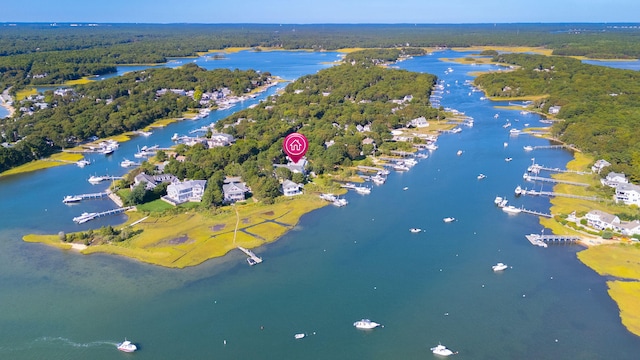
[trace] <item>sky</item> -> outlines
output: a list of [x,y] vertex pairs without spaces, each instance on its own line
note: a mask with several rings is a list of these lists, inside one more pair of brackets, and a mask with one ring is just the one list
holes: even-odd
[[123,23],[249,23],[292,24],[345,23],[351,24],[366,23],[396,23],[447,24],[478,23],[538,23],[579,22],[602,23],[607,22],[640,23],[640,1],[636,0],[235,0],[77,0],[29,0],[25,3],[18,1],[3,1],[0,7],[0,22]]

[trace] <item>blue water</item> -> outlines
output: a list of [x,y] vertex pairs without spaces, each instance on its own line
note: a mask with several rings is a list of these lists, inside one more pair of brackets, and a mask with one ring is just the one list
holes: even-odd
[[[580,246],[551,246],[545,249],[531,246],[523,235],[543,230],[535,217],[523,214],[509,217],[493,205],[495,195],[507,196],[514,205],[547,212],[550,204],[546,198],[512,197],[514,187],[524,184],[521,175],[532,161],[552,167],[564,167],[572,154],[562,150],[523,151],[523,145],[545,145],[547,141],[524,135],[513,137],[502,126],[508,118],[515,128],[540,125],[538,115],[521,115],[518,111],[500,110],[463,83],[472,77],[467,72],[489,69],[486,65],[471,66],[437,61],[466,54],[447,51],[436,56],[419,57],[400,63],[403,69],[433,73],[446,81],[447,87],[441,105],[463,111],[475,119],[475,126],[458,134],[442,135],[438,141],[439,149],[406,173],[392,173],[385,185],[374,188],[371,196],[347,195],[349,206],[342,208],[326,207],[305,215],[295,229],[274,243],[256,250],[266,261],[250,268],[239,251],[186,270],[163,269],[120,257],[101,255],[82,256],[42,245],[24,243],[19,239],[26,233],[55,233],[121,223],[122,217],[105,218],[83,225],[75,225],[70,219],[82,212],[113,208],[109,200],[88,201],[70,207],[60,203],[63,195],[102,191],[107,185],[90,185],[85,179],[96,173],[123,174],[118,163],[144,145],[168,145],[173,132],[184,133],[226,116],[235,109],[212,113],[209,119],[181,122],[123,144],[111,157],[94,156],[95,163],[82,169],[71,165],[0,179],[0,304],[0,359],[111,359],[130,356],[116,352],[114,344],[126,336],[140,346],[136,359],[355,359],[432,359],[429,348],[440,342],[459,352],[459,359],[635,359],[640,340],[621,325],[616,304],[608,297],[605,280],[576,260]],[[338,55],[334,53],[248,53],[229,54],[226,60],[201,62],[241,68],[251,67],[290,79],[317,71]],[[364,317],[383,323],[386,327],[367,332],[354,329],[351,323]],[[495,275],[490,266],[501,261],[513,267]],[[420,227],[427,231],[413,235],[407,229]],[[309,337],[295,341],[294,333],[308,333]],[[441,221],[448,215],[458,219],[451,224]],[[476,177],[481,172],[488,176],[480,182]]]

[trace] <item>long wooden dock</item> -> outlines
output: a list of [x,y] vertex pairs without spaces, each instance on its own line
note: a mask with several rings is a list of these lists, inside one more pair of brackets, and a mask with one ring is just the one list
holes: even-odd
[[586,183],[575,182],[550,178],[529,175],[529,174],[525,173],[522,178],[527,181],[538,181],[555,183],[559,183],[578,186],[582,186],[586,187],[590,185]]
[[550,218],[552,217],[552,215],[548,213],[539,212],[534,210],[524,209],[526,208],[520,208],[521,212],[538,216]]
[[249,250],[240,246],[236,247],[248,256],[247,261],[249,265],[253,265],[261,263],[263,259],[259,257]]
[[588,200],[593,201],[598,201],[602,199],[592,196],[584,196],[569,194],[553,192],[542,191],[530,190],[522,189],[524,190],[520,190],[520,195],[545,196],[553,197],[555,196],[572,198]]
[[524,236],[530,241],[532,245],[544,247],[547,247],[548,243],[554,243],[558,244],[565,243],[573,243],[577,241],[581,240],[581,238],[577,236],[563,235],[549,235],[533,234],[529,234]]
[[545,166],[537,164],[533,164],[530,168],[530,172],[538,173],[543,170],[546,171],[552,172],[567,173],[572,173],[580,175],[589,175],[593,173],[591,172],[587,172],[571,170],[566,169],[554,168],[545,167]]

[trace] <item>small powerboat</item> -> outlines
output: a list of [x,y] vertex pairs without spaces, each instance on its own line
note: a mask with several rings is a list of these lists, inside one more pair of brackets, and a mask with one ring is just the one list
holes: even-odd
[[377,327],[382,326],[381,324],[375,322],[368,319],[363,319],[353,323],[354,327],[358,328],[359,329],[373,329]]
[[133,352],[137,350],[137,346],[129,341],[125,339],[122,343],[117,344],[117,349],[121,351],[129,353]]
[[446,346],[440,344],[435,347],[433,347],[430,349],[434,354],[444,356],[449,356],[455,354],[457,354],[457,352],[454,352],[446,347]]
[[496,272],[501,271],[507,269],[508,266],[505,264],[500,262],[495,265],[492,266],[493,271]]

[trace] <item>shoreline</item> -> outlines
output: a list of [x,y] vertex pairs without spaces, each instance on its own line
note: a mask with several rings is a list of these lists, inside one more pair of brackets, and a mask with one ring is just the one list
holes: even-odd
[[13,103],[13,98],[9,95],[8,90],[9,92],[9,88],[6,88],[0,95],[0,106],[4,108],[8,111],[8,113],[7,117],[12,117],[16,110],[13,106],[8,103]]

